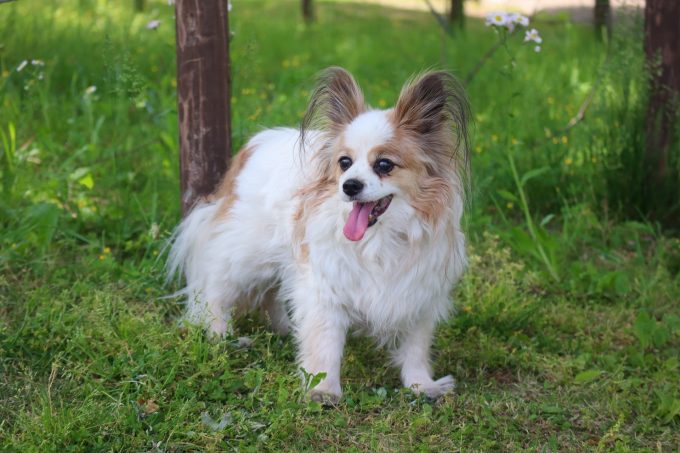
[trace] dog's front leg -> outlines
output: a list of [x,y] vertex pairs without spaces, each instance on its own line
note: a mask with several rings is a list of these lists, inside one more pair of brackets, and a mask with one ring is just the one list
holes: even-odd
[[325,378],[309,392],[310,399],[327,404],[336,404],[341,397],[340,374],[341,363],[348,325],[347,315],[341,310],[335,307],[315,301],[298,308],[295,314],[296,334],[299,350],[299,364],[308,373],[314,374],[325,373]]
[[403,385],[418,394],[424,394],[431,398],[435,399],[452,390],[455,386],[455,382],[452,376],[448,375],[437,380],[433,380],[430,362],[430,349],[436,321],[428,319],[424,319],[401,335],[398,347],[393,353],[395,364],[401,367],[401,376]]

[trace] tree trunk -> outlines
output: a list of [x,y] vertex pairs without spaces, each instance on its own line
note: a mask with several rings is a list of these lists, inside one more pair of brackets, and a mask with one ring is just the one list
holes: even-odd
[[596,0],[594,10],[594,21],[596,37],[602,40],[602,33],[603,29],[606,29],[607,37],[611,38],[612,29],[611,20],[612,18],[610,0]]
[[302,14],[305,22],[309,23],[313,21],[313,9],[312,0],[302,0]]
[[449,21],[453,24],[458,25],[461,29],[464,25],[464,18],[465,20],[464,11],[464,0],[451,0],[450,4],[449,17]]
[[228,167],[231,154],[230,119],[230,78],[229,39],[227,0],[176,0],[176,31],[178,104],[182,211],[185,216],[197,201],[213,192]]
[[678,101],[680,94],[680,2],[673,0],[647,0],[645,8],[645,52],[650,72],[650,91],[646,119],[646,195],[652,205],[669,195],[674,196],[667,191],[677,192],[669,186],[670,168],[670,152],[678,153],[678,149],[672,149],[673,145],[678,143],[677,116]]

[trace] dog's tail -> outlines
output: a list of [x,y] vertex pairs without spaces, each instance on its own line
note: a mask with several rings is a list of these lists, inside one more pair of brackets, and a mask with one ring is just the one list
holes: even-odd
[[170,283],[175,279],[181,280],[184,275],[186,282],[185,288],[172,295],[174,296],[187,295],[200,278],[199,270],[204,259],[207,243],[211,236],[213,223],[218,204],[212,201],[211,203],[198,204],[174,231],[168,242],[169,252],[166,264],[166,282]]

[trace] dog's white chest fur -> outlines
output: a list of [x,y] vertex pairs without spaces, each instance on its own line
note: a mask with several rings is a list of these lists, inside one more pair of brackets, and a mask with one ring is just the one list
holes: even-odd
[[[441,231],[433,238],[425,237],[416,222],[410,226],[410,234],[404,233],[400,215],[406,219],[413,214],[410,208],[394,203],[389,212],[374,226],[369,229],[363,240],[357,243],[348,241],[340,232],[342,228],[342,215],[332,214],[333,210],[343,213],[347,210],[339,210],[332,201],[319,210],[318,216],[312,217],[308,226],[309,236],[309,262],[301,265],[301,272],[311,273],[322,299],[341,306],[352,320],[360,323],[373,334],[379,337],[407,329],[425,314],[443,318],[449,307],[448,290],[464,265],[464,240],[462,235],[452,239],[460,243],[452,245],[446,231]],[[401,230],[396,229],[390,222],[397,222]]]

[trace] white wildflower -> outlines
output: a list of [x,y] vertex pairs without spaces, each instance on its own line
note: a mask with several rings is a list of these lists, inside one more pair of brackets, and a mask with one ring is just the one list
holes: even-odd
[[518,13],[496,12],[487,14],[485,24],[489,26],[506,27],[509,31],[513,32],[517,24],[526,28],[529,24],[529,19],[528,17]]
[[525,35],[524,42],[527,42],[532,41],[538,44],[542,44],[542,39],[539,33],[536,29],[532,29],[527,31],[526,30]]
[[485,22],[487,26],[505,26],[507,21],[507,17],[506,13],[502,12],[493,12],[488,14],[487,14],[486,18],[486,22]]
[[17,72],[21,72],[28,64],[28,62],[27,60],[23,60],[17,67],[16,70]]
[[506,16],[507,23],[510,23],[520,25],[526,27],[529,23],[529,19],[525,16],[518,13],[508,13]]
[[541,47],[542,46],[538,45],[534,47],[534,51],[536,52],[540,52],[541,51]]
[[42,60],[34,59],[30,61],[33,66],[39,66],[41,67],[45,65],[45,64]]
[[515,27],[516,24],[519,24],[519,19],[521,15],[517,13],[507,13],[506,16],[506,23],[505,25],[508,30],[513,31]]
[[97,87],[93,85],[88,87],[85,89],[85,93],[88,97],[89,96],[95,93],[97,89]]
[[153,30],[157,29],[161,23],[161,21],[159,20],[152,20],[148,22],[146,26],[146,29]]

